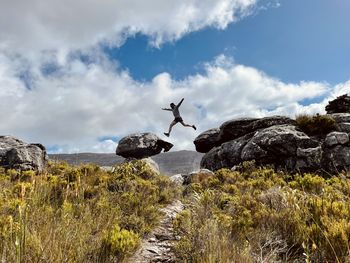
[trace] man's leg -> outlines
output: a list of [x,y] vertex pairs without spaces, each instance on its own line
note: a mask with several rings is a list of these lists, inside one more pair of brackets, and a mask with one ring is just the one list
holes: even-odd
[[187,127],[191,127],[196,130],[196,126],[195,125],[191,125],[187,124],[182,121],[180,122],[183,126]]
[[168,133],[164,133],[165,135],[169,137],[173,126],[176,125],[177,122],[175,120],[173,121],[172,121],[169,127],[169,129]]

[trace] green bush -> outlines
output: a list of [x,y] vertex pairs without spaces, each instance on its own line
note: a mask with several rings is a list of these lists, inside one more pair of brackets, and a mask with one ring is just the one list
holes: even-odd
[[[189,187],[188,195],[185,200],[187,209],[178,215],[174,223],[174,228],[181,238],[176,247],[175,252],[180,262],[349,262],[350,258],[349,242],[350,238],[350,208],[349,203],[350,179],[345,175],[340,175],[329,179],[325,179],[317,175],[309,174],[292,176],[265,168],[255,168],[250,164],[245,164],[237,171],[231,171],[227,169],[221,169],[211,176],[199,177]],[[208,182],[220,180],[220,184],[212,184]]]
[[11,170],[6,171],[0,168],[0,258],[5,262],[114,262],[132,253],[136,248],[139,240],[156,225],[160,217],[159,208],[172,201],[179,193],[178,188],[165,176],[157,175],[144,163],[140,161],[127,163],[116,166],[114,172],[107,172],[94,165],[71,166],[66,163],[50,163],[47,171],[41,174]]
[[311,136],[316,136],[318,135],[323,136],[327,134],[332,131],[336,131],[336,122],[332,117],[325,115],[318,115],[318,114],[313,116],[307,115],[300,115],[296,117],[296,121],[297,125],[302,131]]
[[119,225],[117,223],[113,228],[108,234],[105,238],[103,242],[106,249],[108,251],[107,254],[112,255],[117,259],[120,260],[124,259],[126,257],[132,253],[137,247],[140,241],[140,237],[135,233],[133,231],[129,231],[125,229],[121,229]]

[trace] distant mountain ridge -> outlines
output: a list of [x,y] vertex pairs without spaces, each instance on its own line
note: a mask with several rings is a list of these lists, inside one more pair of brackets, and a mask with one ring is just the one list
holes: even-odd
[[[195,151],[190,151],[184,150],[182,151],[178,151],[162,153],[151,158],[159,165],[160,172],[167,175],[182,174],[186,174],[199,169],[201,159],[204,155]],[[58,160],[65,161],[72,165],[77,165],[87,163],[91,163],[96,164],[100,166],[111,166],[122,162],[124,158],[118,156],[113,153],[77,153],[75,154],[50,154],[49,158],[53,160]]]

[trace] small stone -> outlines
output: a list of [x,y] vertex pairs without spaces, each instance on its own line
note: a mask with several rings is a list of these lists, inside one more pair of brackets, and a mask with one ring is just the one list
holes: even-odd
[[341,145],[345,144],[349,142],[349,136],[347,133],[341,132],[332,132],[327,135],[327,136],[324,143],[325,146],[330,147],[337,145]]
[[341,122],[343,123],[338,123],[338,130],[341,132],[350,133],[350,123],[346,122]]
[[182,185],[184,182],[184,178],[181,174],[177,174],[170,177],[171,182],[172,181],[179,185]]

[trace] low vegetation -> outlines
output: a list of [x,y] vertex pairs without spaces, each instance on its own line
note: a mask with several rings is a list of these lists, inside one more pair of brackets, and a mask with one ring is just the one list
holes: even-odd
[[336,122],[331,116],[325,115],[320,115],[318,114],[313,116],[309,115],[300,115],[296,117],[296,122],[298,127],[304,132],[308,135],[313,136],[323,136],[331,132],[336,130]]
[[[201,173],[194,176],[185,190],[183,200],[187,207],[174,219],[174,232],[181,239],[176,243],[175,252],[178,262],[204,263],[219,262],[350,262],[350,177],[345,173],[326,179],[314,174],[292,175],[266,168],[258,168],[251,162],[243,164],[234,171],[222,169],[213,174]],[[156,175],[145,163],[138,161],[117,166],[114,171],[107,172],[94,165],[70,166],[64,163],[52,163],[46,172],[39,174],[30,171],[20,173],[14,170],[0,170],[0,255],[2,262],[122,262],[136,250],[143,236],[151,231],[160,220],[159,208],[169,203],[175,198],[179,198],[179,189],[166,177]]]
[[226,169],[218,170],[215,175],[203,174],[197,174],[193,179],[186,192],[185,200],[187,209],[183,210],[177,217],[174,223],[176,233],[182,237],[176,247],[176,252],[179,262],[284,262],[350,262],[349,240],[350,236],[350,179],[346,173],[329,179],[325,179],[317,175],[310,174],[300,175],[291,175],[277,172],[268,168],[256,168],[253,163],[244,163],[237,172]]
[[169,203],[178,194],[178,190],[167,177],[156,175],[145,163],[138,161],[117,166],[113,172],[107,172],[94,165],[84,165],[77,167],[72,167],[64,163],[52,163],[46,172],[39,174],[30,171],[20,173],[14,170],[0,170],[0,257],[3,262],[121,262],[137,248],[141,238],[153,228],[160,218],[159,207]]

